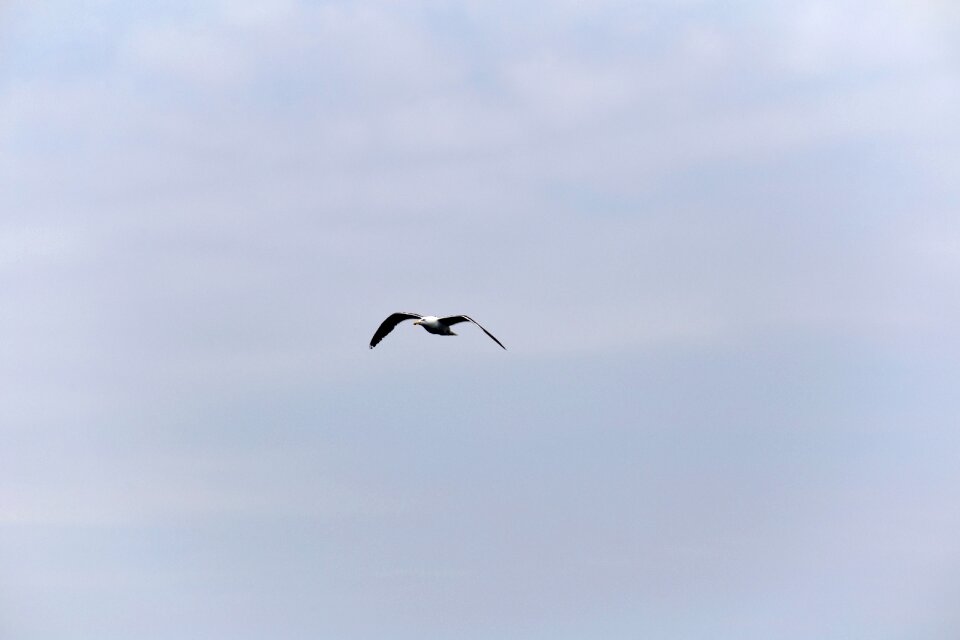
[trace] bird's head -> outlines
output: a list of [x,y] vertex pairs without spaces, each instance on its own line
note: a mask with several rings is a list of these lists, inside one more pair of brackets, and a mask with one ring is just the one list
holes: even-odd
[[423,320],[422,319],[418,319],[413,322],[413,325],[418,325],[422,324]]

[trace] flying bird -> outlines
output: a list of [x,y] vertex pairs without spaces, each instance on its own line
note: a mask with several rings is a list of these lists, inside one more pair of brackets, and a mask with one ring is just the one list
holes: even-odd
[[476,325],[502,348],[506,350],[503,344],[487,330],[469,316],[459,315],[445,317],[425,316],[416,313],[398,312],[390,315],[383,321],[372,337],[369,347],[373,348],[401,322],[413,319],[415,325],[420,325],[429,333],[440,335],[458,335],[451,330],[450,326],[464,322],[470,322]]

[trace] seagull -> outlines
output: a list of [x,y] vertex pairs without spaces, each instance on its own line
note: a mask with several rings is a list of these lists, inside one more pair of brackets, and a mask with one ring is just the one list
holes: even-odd
[[398,312],[390,315],[383,321],[372,338],[369,346],[371,350],[402,321],[414,319],[414,325],[420,325],[429,333],[440,335],[457,335],[449,328],[453,325],[464,322],[471,322],[477,326],[506,351],[506,348],[500,341],[473,319],[465,315],[458,315],[445,317],[425,316],[416,313]]

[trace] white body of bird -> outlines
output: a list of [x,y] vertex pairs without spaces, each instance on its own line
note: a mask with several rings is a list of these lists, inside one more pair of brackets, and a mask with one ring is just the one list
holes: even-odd
[[439,318],[434,316],[426,316],[421,319],[413,321],[413,325],[421,325],[427,332],[438,335],[458,335],[452,331],[450,327],[439,322]]

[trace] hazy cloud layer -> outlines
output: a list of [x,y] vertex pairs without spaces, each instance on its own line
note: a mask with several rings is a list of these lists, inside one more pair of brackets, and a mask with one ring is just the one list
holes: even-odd
[[[960,237],[960,16],[949,3],[473,2],[14,2],[0,5],[0,379],[0,635],[21,638],[423,638],[944,638],[959,633],[960,559],[958,400]],[[470,327],[448,340],[402,325],[373,353],[365,347],[378,321],[394,310],[472,314],[505,342],[506,354]]]

